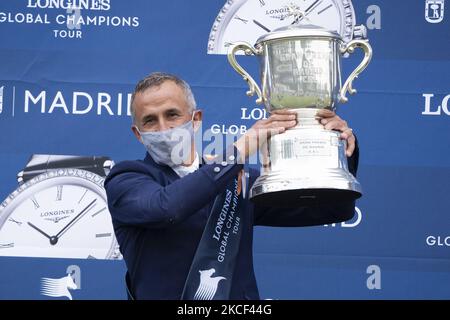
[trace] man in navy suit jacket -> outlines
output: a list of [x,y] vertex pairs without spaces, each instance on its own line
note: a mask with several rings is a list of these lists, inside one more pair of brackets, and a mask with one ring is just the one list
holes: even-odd
[[[133,94],[131,105],[133,121],[132,129],[138,140],[146,146],[148,152],[144,160],[124,161],[113,167],[105,182],[109,208],[115,231],[128,271],[129,288],[135,299],[180,299],[191,264],[216,196],[222,192],[230,180],[236,177],[243,167],[242,163],[263,143],[260,133],[278,134],[296,125],[296,115],[288,111],[277,111],[272,113],[269,118],[257,121],[248,132],[224,152],[223,161],[202,165],[195,148],[193,139],[189,140],[189,152],[185,152],[181,163],[175,163],[170,157],[173,146],[167,139],[167,133],[181,127],[191,130],[196,130],[202,118],[202,110],[196,110],[195,101],[187,83],[175,76],[163,73],[153,73],[138,83]],[[252,245],[254,225],[277,226],[300,226],[317,225],[350,219],[354,214],[354,201],[337,205],[322,205],[288,209],[284,208],[266,207],[248,202],[242,218],[244,227],[236,260],[230,295],[230,299],[260,299],[253,269]],[[358,161],[358,150],[355,137],[345,122],[332,112],[324,110],[319,116],[326,129],[342,131],[341,137],[348,142],[347,153],[350,171],[355,175]],[[251,171],[249,180],[251,185],[258,175],[257,171]]]

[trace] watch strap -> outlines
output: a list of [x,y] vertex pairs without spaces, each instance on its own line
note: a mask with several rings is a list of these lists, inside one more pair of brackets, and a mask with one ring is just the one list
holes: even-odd
[[21,184],[29,180],[42,173],[58,169],[76,168],[92,172],[105,178],[114,164],[110,157],[102,156],[83,156],[59,155],[33,154],[23,170],[17,174],[18,183]]

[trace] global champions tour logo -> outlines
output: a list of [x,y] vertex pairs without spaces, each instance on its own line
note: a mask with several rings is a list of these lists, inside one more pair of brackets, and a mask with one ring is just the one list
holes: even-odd
[[77,265],[69,265],[66,270],[66,276],[59,278],[51,278],[45,277],[41,278],[41,294],[45,296],[54,297],[66,297],[70,300],[73,300],[72,295],[69,290],[81,290],[81,268]]
[[445,0],[426,0],[425,5],[425,18],[427,22],[432,23],[440,23],[444,18],[444,10]]
[[213,277],[211,276],[215,273],[215,269],[213,268],[206,270],[199,270],[200,276],[200,283],[198,288],[194,296],[194,300],[212,300],[217,292],[218,285],[220,280],[226,280],[226,278],[221,276]]
[[108,11],[112,8],[109,0],[28,0],[23,12],[12,11],[8,12],[0,10],[0,26],[2,23],[28,25],[51,25],[53,36],[60,39],[82,39],[84,27],[93,29],[97,27],[106,28],[138,28],[140,24],[139,17],[135,16],[111,16],[103,13]]
[[41,283],[41,294],[52,297],[66,297],[72,300],[72,296],[68,289],[74,290],[78,288],[74,281],[71,275],[69,273],[67,276],[60,278],[55,279],[51,278],[42,278]]

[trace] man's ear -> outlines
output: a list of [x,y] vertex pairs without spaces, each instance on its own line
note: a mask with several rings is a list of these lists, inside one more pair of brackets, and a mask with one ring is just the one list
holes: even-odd
[[203,111],[199,109],[198,109],[194,111],[193,124],[194,122],[194,131],[196,131],[200,128],[203,115]]
[[142,143],[141,139],[141,135],[137,127],[135,127],[137,126],[133,124],[131,127],[131,129],[134,134],[140,143],[141,141]]

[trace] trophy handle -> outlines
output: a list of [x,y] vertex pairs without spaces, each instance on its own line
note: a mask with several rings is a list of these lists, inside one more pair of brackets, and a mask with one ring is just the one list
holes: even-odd
[[370,45],[367,40],[351,40],[345,47],[340,50],[342,54],[349,52],[350,54],[354,52],[355,48],[360,48],[364,51],[365,55],[363,60],[358,66],[350,75],[345,82],[341,89],[339,94],[340,96],[340,102],[344,103],[348,101],[348,99],[346,96],[347,90],[351,94],[357,93],[353,86],[353,80],[358,77],[359,74],[366,68],[370,61],[372,57],[372,49]]
[[249,89],[250,90],[245,93],[249,96],[253,96],[256,92],[258,99],[256,99],[256,103],[259,104],[263,103],[263,99],[262,95],[261,90],[258,85],[252,77],[243,69],[241,65],[239,65],[235,57],[236,52],[243,50],[246,55],[259,55],[263,52],[254,48],[246,42],[234,42],[229,46],[227,56],[230,64],[236,71],[238,73],[242,76],[244,80],[248,83]]

